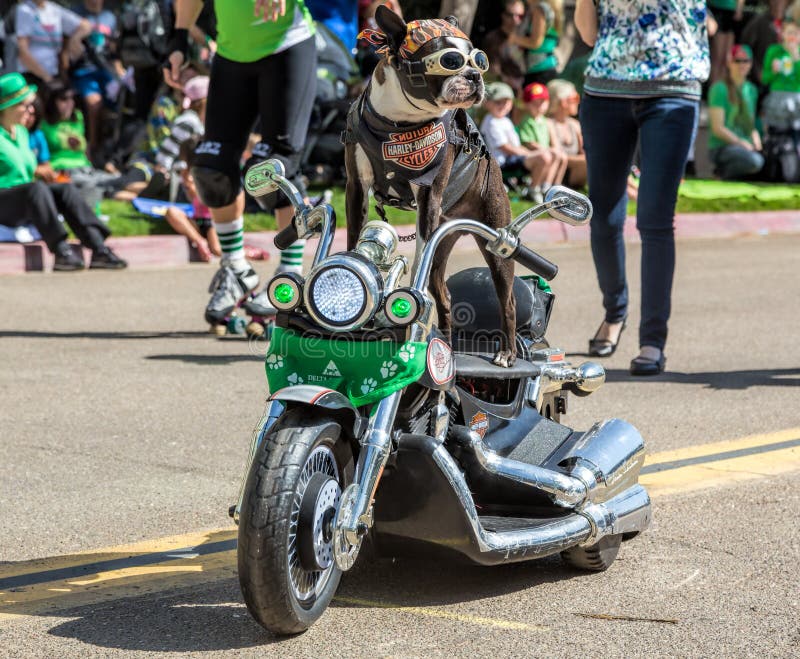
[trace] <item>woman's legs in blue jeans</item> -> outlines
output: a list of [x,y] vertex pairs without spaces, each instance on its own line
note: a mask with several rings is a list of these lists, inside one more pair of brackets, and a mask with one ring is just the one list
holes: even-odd
[[625,272],[625,249],[623,235],[627,204],[627,182],[637,141],[638,130],[633,113],[633,101],[628,99],[595,97],[584,94],[580,107],[580,119],[587,159],[589,195],[594,211],[590,226],[592,252],[605,311],[605,320],[609,323],[621,322],[627,314],[628,290]]
[[698,107],[697,102],[679,98],[665,97],[634,102],[634,112],[639,128],[641,156],[641,175],[637,205],[637,226],[642,240],[641,274],[642,285],[641,320],[639,335],[640,346],[652,346],[663,351],[667,336],[667,324],[671,309],[671,293],[675,264],[674,213],[678,189],[684,170],[692,135],[693,127]]

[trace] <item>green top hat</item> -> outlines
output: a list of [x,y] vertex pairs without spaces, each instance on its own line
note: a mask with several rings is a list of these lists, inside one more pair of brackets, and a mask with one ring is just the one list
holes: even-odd
[[8,108],[24,101],[37,92],[37,85],[28,85],[24,77],[19,73],[8,73],[0,77],[0,111],[4,110]]

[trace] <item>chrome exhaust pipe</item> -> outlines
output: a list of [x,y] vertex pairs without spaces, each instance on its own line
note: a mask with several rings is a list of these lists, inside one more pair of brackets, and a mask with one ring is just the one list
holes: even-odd
[[646,530],[649,525],[651,516],[650,497],[641,485],[636,484],[603,503],[591,504],[579,511],[531,528],[505,531],[488,531],[482,526],[468,485],[458,465],[445,448],[440,445],[434,451],[432,455],[434,461],[447,479],[458,497],[467,519],[476,543],[485,563],[509,562],[550,555],[579,544],[592,545],[605,536]]
[[584,434],[570,450],[569,454],[558,465],[563,471],[550,469],[503,457],[488,448],[478,434],[465,428],[455,430],[454,437],[471,449],[482,468],[491,473],[530,486],[547,493],[557,505],[567,508],[578,508],[586,504],[606,501],[637,483],[639,474],[644,460],[644,443],[642,437],[633,426],[619,419],[613,419],[596,424]]

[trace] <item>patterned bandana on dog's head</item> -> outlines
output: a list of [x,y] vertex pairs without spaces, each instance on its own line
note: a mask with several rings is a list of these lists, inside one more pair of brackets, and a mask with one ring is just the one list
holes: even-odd
[[[422,46],[434,39],[448,37],[470,40],[465,33],[448,21],[442,19],[415,20],[407,24],[407,36],[399,48],[398,54],[405,59],[411,59]],[[380,30],[365,29],[358,35],[358,39],[363,39],[371,45],[376,47],[379,54],[386,55],[389,51],[389,44],[388,37]]]

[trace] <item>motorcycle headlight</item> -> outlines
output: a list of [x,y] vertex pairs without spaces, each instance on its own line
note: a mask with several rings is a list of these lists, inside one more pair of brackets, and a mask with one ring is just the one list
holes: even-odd
[[283,311],[290,311],[296,308],[302,301],[303,278],[299,275],[294,273],[280,273],[273,278],[268,285],[267,289],[270,302],[277,309]]
[[360,255],[351,252],[330,257],[318,265],[308,276],[304,289],[306,308],[314,321],[324,328],[333,331],[346,331],[360,328],[372,318],[380,303],[382,296],[383,282],[379,271],[371,262]]

